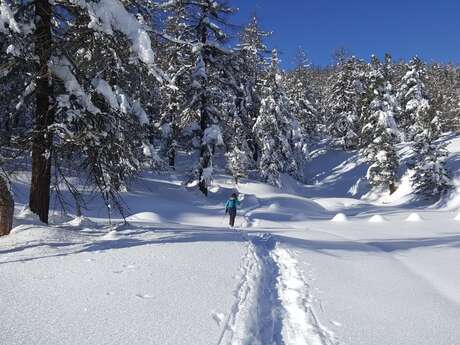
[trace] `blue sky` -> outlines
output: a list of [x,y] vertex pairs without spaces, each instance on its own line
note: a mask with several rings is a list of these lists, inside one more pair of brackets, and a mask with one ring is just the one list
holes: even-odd
[[233,20],[238,24],[246,22],[255,10],[263,28],[274,33],[269,43],[280,50],[284,67],[291,67],[294,56],[298,46],[302,46],[307,52],[313,64],[325,65],[331,62],[332,51],[342,46],[356,56],[367,59],[373,53],[381,57],[388,50],[395,59],[406,59],[418,54],[427,61],[460,62],[460,0],[315,0],[231,0],[230,4],[241,9]]

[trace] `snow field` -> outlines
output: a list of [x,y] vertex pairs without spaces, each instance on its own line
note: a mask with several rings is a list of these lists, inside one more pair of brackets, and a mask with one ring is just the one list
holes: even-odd
[[[457,345],[460,338],[460,302],[458,264],[460,241],[458,230],[458,199],[454,196],[445,202],[428,207],[412,201],[409,194],[375,200],[359,199],[365,192],[363,187],[352,188],[365,170],[352,153],[334,153],[313,161],[315,184],[304,186],[285,177],[283,188],[279,189],[253,180],[243,179],[237,187],[228,175],[217,175],[207,200],[194,189],[182,186],[180,170],[169,176],[145,173],[123,196],[132,211],[127,224],[108,227],[103,204],[96,199],[90,201],[84,217],[69,220],[68,216],[53,215],[53,226],[42,226],[29,211],[20,207],[28,202],[24,182],[17,183],[17,205],[14,230],[10,237],[0,238],[0,283],[6,293],[0,294],[1,342],[9,345],[106,344],[201,345],[213,344],[250,345],[330,344],[353,345]],[[245,228],[240,232],[227,229],[222,204],[233,191],[245,195],[236,224]],[[385,222],[369,223],[370,217],[385,218]],[[333,217],[342,221],[332,224]]]
[[252,235],[242,235],[249,240],[247,253],[244,258],[241,270],[242,278],[236,290],[236,301],[227,320],[218,344],[239,345],[263,345],[267,344],[280,345],[328,345],[337,344],[334,335],[320,324],[311,305],[311,298],[309,288],[297,266],[297,262],[289,251],[277,244],[276,239],[267,233]]

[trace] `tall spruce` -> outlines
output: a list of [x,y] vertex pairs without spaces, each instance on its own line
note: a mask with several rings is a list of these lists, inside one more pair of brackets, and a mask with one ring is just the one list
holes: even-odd
[[402,89],[406,96],[404,99],[405,103],[406,116],[410,116],[413,122],[408,128],[408,132],[413,141],[412,145],[414,154],[413,163],[414,172],[412,176],[412,184],[416,193],[426,198],[438,198],[452,188],[452,183],[448,172],[445,165],[448,154],[445,145],[436,141],[440,137],[442,125],[435,107],[432,107],[431,98],[425,87],[425,66],[419,58],[415,57],[408,66]]
[[372,57],[368,77],[367,87],[369,88],[367,92],[372,98],[367,111],[368,115],[366,118],[367,122],[363,126],[362,132],[361,136],[367,138],[368,143],[364,150],[364,154],[371,164],[367,172],[367,178],[370,184],[375,188],[386,190],[391,194],[396,190],[396,177],[399,161],[395,146],[398,136],[398,131],[395,120],[395,116],[398,110],[396,98],[391,82],[391,57],[386,54],[384,64],[381,64],[375,56]]
[[362,62],[354,57],[352,57],[344,61],[342,59],[336,68],[336,73],[333,73],[330,78],[330,89],[328,90],[327,103],[326,125],[328,131],[336,141],[340,145],[346,149],[356,148],[359,143],[359,122],[361,106],[360,102],[364,93],[363,78],[361,68]]
[[259,170],[263,180],[273,185],[281,186],[281,174],[285,173],[302,180],[304,166],[306,161],[307,151],[306,139],[298,122],[293,115],[290,102],[286,94],[285,88],[284,79],[279,66],[279,61],[277,51],[273,50],[272,55],[271,64],[262,85],[261,96],[262,94],[260,112],[254,127],[254,133],[261,148],[261,156],[259,160]]
[[426,86],[426,70],[425,65],[419,57],[414,57],[405,67],[406,71],[404,76],[402,78],[401,84],[398,90],[398,97],[401,108],[401,112],[397,119],[399,126],[403,132],[406,141],[412,141],[419,130],[419,128],[424,126],[423,120],[430,111],[430,102]]
[[287,90],[291,103],[292,110],[296,116],[304,131],[304,132],[310,136],[316,135],[318,131],[318,126],[320,122],[318,111],[315,106],[315,102],[312,90],[310,85],[311,67],[306,54],[302,48],[299,48],[296,59],[296,68],[287,75]]
[[221,76],[227,56],[232,53],[222,45],[227,41],[227,36],[221,25],[227,25],[226,17],[236,11],[223,1],[202,0],[198,1],[185,1],[188,11],[189,25],[194,28],[191,41],[194,58],[194,65],[191,77],[191,95],[188,107],[197,119],[200,127],[199,142],[200,157],[194,173],[198,182],[200,191],[204,194],[208,195],[208,187],[212,179],[213,171],[213,156],[216,146],[223,144],[222,122],[224,115],[218,106],[226,96]]

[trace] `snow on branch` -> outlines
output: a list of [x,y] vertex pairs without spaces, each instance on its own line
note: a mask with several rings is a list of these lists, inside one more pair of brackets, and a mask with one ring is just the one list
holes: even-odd
[[101,112],[92,102],[90,96],[86,94],[81,86],[72,72],[72,65],[69,60],[65,57],[61,56],[62,57],[53,57],[50,62],[49,67],[53,74],[64,83],[64,87],[68,93],[75,96],[78,100],[81,106],[93,114],[97,114]]
[[112,109],[122,111],[120,112],[125,113],[131,112],[136,115],[141,125],[149,124],[149,120],[148,116],[142,106],[140,101],[135,101],[131,103],[128,97],[121,88],[116,85],[112,88],[107,81],[99,78],[94,78],[92,84],[95,88],[96,92],[103,96],[106,101]]
[[20,33],[21,31],[20,27],[16,20],[15,20],[13,11],[11,9],[8,4],[3,1],[0,4],[0,32],[2,32],[6,33],[8,29],[7,28],[17,33]]
[[86,4],[91,17],[91,21],[89,27],[96,30],[101,31],[112,36],[114,30],[122,33],[128,37],[132,44],[132,49],[137,55],[140,61],[144,62],[146,65],[151,66],[154,64],[154,53],[151,46],[151,41],[147,32],[141,23],[130,13],[129,13],[121,2],[117,0],[102,0],[96,3],[94,2]]

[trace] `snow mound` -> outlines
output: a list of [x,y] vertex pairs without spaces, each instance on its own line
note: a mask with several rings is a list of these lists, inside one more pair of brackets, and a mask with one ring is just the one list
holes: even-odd
[[163,221],[162,217],[157,214],[158,213],[150,212],[140,212],[142,213],[137,213],[126,218],[126,221],[130,222],[147,223],[162,223]]
[[411,213],[406,219],[406,221],[410,222],[414,222],[423,221],[423,219],[419,214],[414,212],[415,213]]
[[32,212],[28,206],[24,206],[19,212],[16,216],[17,219],[25,220],[29,220],[33,221],[40,222],[38,215]]
[[274,211],[279,210],[280,208],[280,204],[276,202],[274,202],[270,204],[268,208],[269,210]]
[[75,227],[93,227],[97,224],[84,216],[79,216],[81,217],[77,217],[65,223],[65,225]]
[[348,221],[348,217],[343,213],[339,213],[335,215],[331,220],[333,222],[346,222]]
[[455,220],[460,221],[460,212],[459,215],[458,213],[454,219]]
[[49,222],[52,224],[59,224],[67,222],[71,220],[72,219],[69,215],[65,213],[57,212],[58,213],[54,213],[49,216]]
[[368,221],[374,223],[379,223],[388,221],[381,215],[377,214],[375,215],[371,217],[370,217]]

